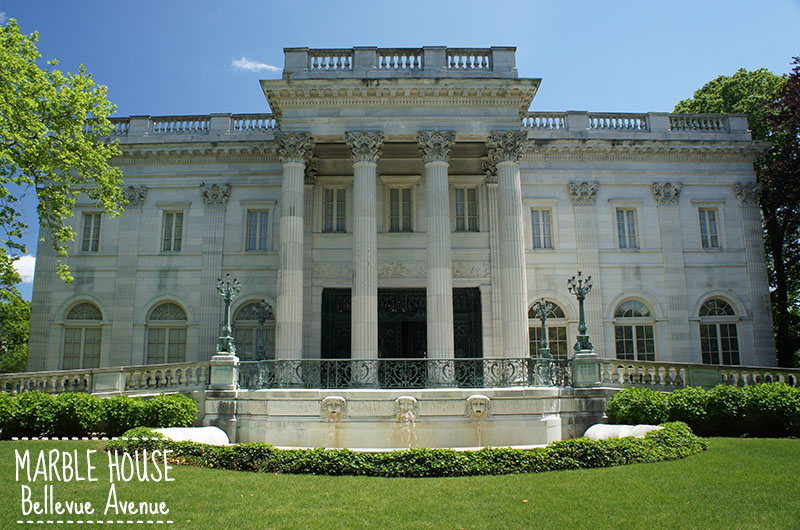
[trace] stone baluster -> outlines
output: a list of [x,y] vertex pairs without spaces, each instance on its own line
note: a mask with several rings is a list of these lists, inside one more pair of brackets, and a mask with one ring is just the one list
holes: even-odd
[[448,180],[449,155],[455,141],[455,131],[420,131],[418,135],[418,147],[424,163],[427,195],[427,275],[426,302],[427,324],[427,358],[454,358],[452,272],[450,233],[451,229],[449,189]]
[[688,297],[685,273],[679,203],[680,193],[683,186],[679,183],[667,183],[662,184],[654,183],[652,189],[657,205],[664,270],[667,307],[671,339],[671,362],[689,362],[693,361],[689,327]]
[[383,134],[379,132],[362,132],[346,132],[346,139],[354,169],[353,214],[353,265],[351,355],[352,359],[377,359],[378,335],[377,296],[377,241],[376,208],[376,174],[377,162],[382,150]]
[[775,365],[776,359],[772,317],[769,297],[768,278],[765,264],[763,236],[758,196],[759,192],[758,185],[752,182],[734,184],[734,191],[739,203],[743,237],[748,284],[753,320],[754,355],[752,359],[742,359],[745,364],[754,364],[768,366]]
[[276,331],[276,359],[301,359],[303,350],[303,276],[304,254],[303,250],[304,226],[304,189],[305,167],[312,154],[313,142],[311,136],[305,133],[284,133],[276,132],[277,155],[283,167],[280,209],[281,209],[279,239],[279,264],[277,284]]
[[494,160],[497,169],[498,185],[498,208],[500,245],[500,281],[503,328],[504,356],[511,358],[529,357],[529,344],[527,306],[527,278],[525,262],[521,183],[520,178],[520,160],[522,156],[527,136],[527,132],[492,132],[487,142],[490,159]]

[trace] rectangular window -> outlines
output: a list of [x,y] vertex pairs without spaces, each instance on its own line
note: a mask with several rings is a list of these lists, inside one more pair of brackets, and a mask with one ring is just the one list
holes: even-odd
[[638,248],[636,229],[636,209],[616,208],[618,236],[619,242],[619,248],[624,249],[634,249]]
[[341,188],[330,188],[324,190],[324,204],[323,227],[323,232],[345,232],[345,189]]
[[183,221],[183,212],[164,212],[163,237],[162,251],[169,252],[177,252],[181,251],[182,245]]
[[81,350],[82,328],[65,328],[64,353],[63,370],[80,369],[81,357],[80,348]]
[[99,241],[101,221],[101,214],[83,214],[83,225],[81,250],[84,252],[98,252],[99,248]]
[[617,359],[647,361],[655,361],[654,330],[653,325],[617,325],[615,328],[615,339]]
[[[567,328],[564,326],[557,326],[555,327],[548,327],[548,345],[550,352],[554,359],[562,360],[566,360],[568,355],[567,334]],[[529,330],[529,343],[530,355],[533,357],[539,357],[541,327],[531,327]]]
[[412,228],[412,222],[411,213],[412,209],[411,198],[411,188],[394,188],[390,190],[390,232],[411,232]]
[[268,210],[248,210],[247,215],[247,239],[246,250],[251,251],[264,251],[268,249],[267,244]]
[[456,212],[455,216],[456,226],[456,231],[461,231],[478,232],[478,215],[477,192],[477,188],[456,188],[455,192]]
[[701,235],[701,240],[702,248],[720,248],[719,242],[717,216],[717,209],[699,209],[699,215]]
[[531,209],[531,215],[533,242],[533,249],[553,249],[552,237],[551,210],[547,209]]

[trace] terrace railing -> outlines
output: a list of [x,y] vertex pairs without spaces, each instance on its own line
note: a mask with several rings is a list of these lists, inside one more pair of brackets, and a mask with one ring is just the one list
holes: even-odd
[[530,358],[497,359],[467,358],[463,359],[331,359],[246,361],[239,364],[239,387],[246,389],[285,388],[368,388],[391,389],[441,388],[453,387],[460,388],[495,388],[533,386],[571,386],[571,369],[568,361]]

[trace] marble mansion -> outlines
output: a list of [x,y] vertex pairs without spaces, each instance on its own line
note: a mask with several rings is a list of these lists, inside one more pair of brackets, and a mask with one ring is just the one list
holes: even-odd
[[[214,355],[224,311],[215,281],[229,273],[243,284],[232,306],[233,330],[239,359],[379,359],[526,358],[539,348],[540,323],[529,310],[542,297],[553,304],[546,324],[550,348],[556,359],[570,359],[578,331],[578,305],[567,289],[567,279],[580,272],[593,277],[593,289],[586,299],[586,319],[596,354],[605,359],[759,366],[776,365],[768,287],[753,162],[764,147],[752,141],[744,115],[625,114],[529,111],[541,79],[518,77],[514,47],[383,49],[359,46],[351,49],[286,48],[282,79],[260,81],[272,114],[181,116],[116,118],[113,137],[123,153],[112,162],[123,170],[128,203],[122,217],[108,218],[88,202],[78,204],[73,223],[77,236],[67,261],[76,280],[67,286],[55,276],[56,256],[46,241],[38,244],[28,365],[30,372],[209,360]],[[261,300],[270,306],[263,329],[257,317]]]

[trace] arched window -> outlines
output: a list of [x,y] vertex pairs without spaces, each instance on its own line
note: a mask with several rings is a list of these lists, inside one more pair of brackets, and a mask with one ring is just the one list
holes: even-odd
[[730,304],[720,298],[711,298],[701,306],[699,313],[700,321],[700,334],[702,357],[703,364],[711,364],[736,365],[740,364],[739,355],[737,327],[737,318],[734,310]]
[[152,364],[184,362],[186,355],[186,313],[180,306],[171,302],[165,302],[155,307],[150,313],[147,324],[147,363]]
[[651,310],[643,303],[633,298],[622,302],[617,307],[614,314],[615,320],[615,334],[616,354],[618,359],[630,360],[655,361],[654,320]]
[[[259,302],[254,302],[245,305],[238,310],[234,316],[233,333],[238,356],[243,360],[258,360],[255,354],[257,349],[259,324],[257,312]],[[264,350],[266,359],[274,359],[275,345],[275,321],[273,315],[270,311],[264,325]]]
[[[546,325],[548,338],[548,345],[552,356],[556,359],[561,359],[566,360],[568,355],[567,328],[567,323],[565,314],[562,308],[558,305],[551,301],[552,306],[547,315]],[[537,357],[540,346],[541,334],[541,321],[535,314],[534,316],[532,306],[529,310],[529,328],[530,356]]]
[[100,366],[101,337],[102,333],[101,325],[102,317],[101,313],[97,307],[90,303],[84,302],[76,305],[67,314],[65,325],[63,357],[63,370],[96,368]]

